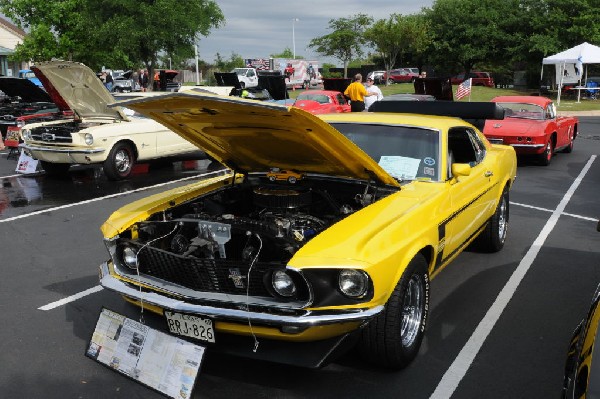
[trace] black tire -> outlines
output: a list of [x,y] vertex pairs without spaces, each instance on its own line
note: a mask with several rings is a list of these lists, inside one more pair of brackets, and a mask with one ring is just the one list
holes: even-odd
[[240,82],[240,86],[242,90],[245,89],[245,83],[244,82]]
[[387,80],[387,84],[390,85],[394,84],[395,82],[394,80],[390,78],[390,79]]
[[69,168],[72,165],[63,163],[55,163],[44,161],[40,161],[40,163],[46,174],[46,175],[54,177],[63,177],[67,176]]
[[109,180],[121,180],[126,178],[130,175],[135,162],[134,152],[129,144],[122,142],[118,142],[111,150],[106,160],[104,161],[103,166],[104,172]]
[[538,155],[538,159],[539,163],[543,166],[547,166],[550,165],[554,152],[554,146],[552,138],[549,138],[543,153]]
[[509,219],[509,194],[507,189],[505,189],[501,197],[494,213],[484,230],[480,234],[473,243],[473,248],[477,251],[490,253],[500,251],[503,247],[506,239]]
[[574,136],[570,138],[570,141],[568,145],[561,151],[564,153],[572,153],[574,146],[574,141],[575,137]]
[[417,355],[424,335],[429,307],[429,280],[427,263],[424,257],[420,254],[411,260],[394,290],[386,305],[385,310],[370,322],[361,332],[357,348],[361,357],[370,362],[386,368],[399,369],[406,367]]

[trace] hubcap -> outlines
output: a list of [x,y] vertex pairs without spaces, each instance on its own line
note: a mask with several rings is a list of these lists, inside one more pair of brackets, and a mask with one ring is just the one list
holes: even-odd
[[123,149],[118,151],[115,155],[115,165],[118,172],[121,173],[125,172],[130,168],[131,162],[129,154],[126,150]]
[[422,280],[419,275],[413,275],[409,281],[404,295],[403,302],[401,328],[401,338],[403,346],[407,347],[412,345],[418,335],[418,332],[422,321],[423,313],[424,296]]
[[506,236],[507,228],[507,205],[504,196],[501,200],[499,209],[498,222],[498,235],[500,239],[500,241],[504,242]]

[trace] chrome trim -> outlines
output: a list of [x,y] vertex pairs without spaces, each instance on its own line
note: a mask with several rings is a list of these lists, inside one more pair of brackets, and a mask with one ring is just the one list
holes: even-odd
[[297,316],[278,315],[235,309],[218,308],[211,306],[191,304],[179,299],[170,298],[155,292],[142,292],[138,289],[130,286],[110,274],[108,262],[100,264],[100,284],[107,289],[121,294],[134,300],[165,309],[187,313],[203,315],[217,319],[247,324],[248,322],[280,326],[310,327],[349,322],[360,322],[370,320],[384,310],[384,306],[380,305],[369,309],[356,309],[330,310],[322,312],[306,310],[304,314]]
[[545,146],[547,144],[509,144],[514,147],[531,148],[541,148]]
[[87,149],[68,149],[49,147],[43,147],[27,145],[22,143],[19,147],[30,151],[34,151],[47,152],[57,153],[78,154],[91,154],[102,153],[107,150],[101,148]]

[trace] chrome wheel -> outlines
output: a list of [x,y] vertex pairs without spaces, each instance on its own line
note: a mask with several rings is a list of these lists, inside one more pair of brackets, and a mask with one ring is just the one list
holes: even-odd
[[505,195],[501,199],[500,205],[498,209],[498,237],[501,242],[505,241],[507,233],[507,227],[508,223],[507,216],[507,205]]
[[127,171],[131,168],[131,157],[129,152],[124,147],[115,153],[114,162],[116,170],[120,173],[123,173]]
[[412,345],[418,335],[423,316],[423,303],[424,299],[423,284],[419,275],[412,275],[408,283],[403,299],[401,327],[401,338],[403,346],[408,347]]

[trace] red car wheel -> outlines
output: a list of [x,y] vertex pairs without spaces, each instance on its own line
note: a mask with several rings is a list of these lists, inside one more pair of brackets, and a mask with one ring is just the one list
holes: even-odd
[[548,166],[551,162],[552,156],[553,156],[554,148],[552,139],[550,138],[547,143],[544,151],[540,156],[540,160],[542,165],[544,166]]

